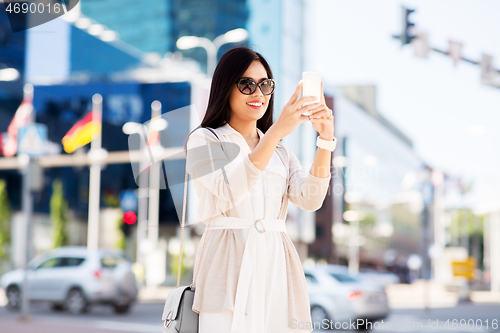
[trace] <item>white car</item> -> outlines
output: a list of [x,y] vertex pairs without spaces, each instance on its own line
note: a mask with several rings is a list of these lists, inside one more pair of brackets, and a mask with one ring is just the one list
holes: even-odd
[[[316,264],[314,267],[304,267],[311,308],[311,315],[314,328],[326,328],[324,329],[341,328],[346,329],[353,328],[361,330],[368,329],[372,327],[374,321],[381,320],[387,317],[389,313],[389,308],[387,299],[384,288],[376,284],[369,283],[361,280],[349,274],[347,267],[343,266],[329,264],[325,265]],[[354,326],[350,324],[356,322]]]
[[397,284],[401,283],[398,275],[388,271],[378,271],[371,269],[363,269],[355,276],[361,280],[367,281],[378,284],[383,287],[392,284]]
[[[28,296],[31,301],[47,301],[52,303],[52,309],[57,311],[66,310],[74,314],[86,312],[92,304],[98,303],[112,305],[116,313],[124,313],[128,312],[132,304],[136,303],[138,291],[136,279],[131,269],[131,263],[122,252],[107,250],[90,251],[85,247],[61,247],[41,254],[31,261],[28,266]],[[5,291],[8,301],[7,307],[12,310],[18,310],[21,305],[21,296],[24,274],[21,268],[4,274],[0,281],[0,285]]]

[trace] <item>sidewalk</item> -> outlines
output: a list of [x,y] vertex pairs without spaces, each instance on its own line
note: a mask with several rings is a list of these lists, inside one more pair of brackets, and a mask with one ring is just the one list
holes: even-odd
[[447,291],[445,287],[432,281],[418,280],[410,284],[395,284],[386,286],[386,290],[389,306],[394,309],[398,308],[407,309],[415,309],[429,307],[429,308],[448,307],[453,307],[458,303],[459,299],[458,293]]
[[[28,322],[24,322],[17,319],[2,319],[1,326],[1,333],[34,333],[32,332],[40,333],[69,333],[67,332],[76,333],[110,333],[110,330],[104,329],[100,329],[85,327],[78,326],[74,324],[68,323],[49,323],[45,321],[34,319]],[[120,333],[120,331],[113,331],[113,333]],[[128,332],[122,332],[123,333],[130,333]]]
[[[161,287],[153,288],[148,288],[144,287],[139,290],[138,299],[138,303],[153,302],[165,302],[168,294],[171,290],[176,287],[165,287]],[[4,290],[0,287],[0,306],[5,306],[7,303],[7,299]]]
[[138,298],[138,302],[140,303],[151,302],[160,302],[164,303],[166,299],[169,292],[175,288],[176,287],[166,287],[160,286],[162,287],[150,288],[144,287],[139,290]]
[[[451,291],[441,284],[431,281],[421,280],[417,280],[410,284],[395,284],[386,286],[386,291],[389,304],[391,308],[411,309],[432,308],[453,307],[460,302],[460,295],[458,291]],[[476,303],[500,303],[500,294],[496,294],[489,291],[470,291],[469,296],[471,302]]]

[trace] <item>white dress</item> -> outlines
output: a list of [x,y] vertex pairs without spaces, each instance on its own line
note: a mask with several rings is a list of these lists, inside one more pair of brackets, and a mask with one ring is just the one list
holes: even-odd
[[[316,177],[303,170],[293,152],[280,143],[287,153],[279,155],[276,149],[265,170],[258,169],[249,159],[250,148],[240,133],[227,124],[213,130],[217,133],[218,140],[206,129],[200,128],[192,134],[193,140],[188,140],[187,171],[192,177],[195,190],[200,200],[199,218],[207,224],[212,211],[213,195],[217,197],[216,209],[208,231],[204,233],[200,241],[195,258],[195,271],[198,266],[203,242],[207,238],[196,282],[196,289],[193,310],[199,314],[199,333],[243,333],[308,332],[312,331],[307,287],[299,256],[286,232],[285,223],[288,199],[304,210],[314,211],[321,207],[327,191],[331,176],[324,178]],[[237,144],[239,148],[238,157],[224,167],[224,172],[217,170],[209,174],[205,171],[199,172],[207,163],[202,154],[190,154],[191,148],[219,140]],[[209,160],[212,164],[217,162],[217,152],[211,151]],[[258,128],[259,138],[265,134]]]

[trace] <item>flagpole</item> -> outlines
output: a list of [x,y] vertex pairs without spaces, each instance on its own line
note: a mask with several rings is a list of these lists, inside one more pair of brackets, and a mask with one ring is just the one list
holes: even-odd
[[[98,250],[99,228],[100,194],[100,187],[101,165],[100,161],[96,158],[101,149],[102,117],[102,96],[99,94],[94,94],[92,98],[93,105],[92,110],[100,123],[101,129],[98,134],[92,137],[91,146],[89,156],[92,160],[90,170],[89,199],[88,227],[87,246],[89,250]],[[93,126],[95,126],[94,117],[92,120]]]
[[[149,181],[149,208],[148,231],[148,239],[153,250],[156,250],[158,245],[159,225],[159,201],[160,179],[160,168],[161,164],[156,162],[156,157],[154,163],[150,166]],[[154,130],[154,122],[158,122],[161,116],[161,103],[158,101],[154,101],[151,106],[151,119],[149,127],[151,133],[153,132],[157,137],[151,147],[153,151],[160,146],[160,141],[159,139],[160,133]]]
[[[28,267],[31,257],[32,244],[31,237],[31,227],[30,223],[33,209],[33,203],[30,183],[31,181],[30,166],[31,160],[28,155],[20,156],[18,153],[18,157],[22,165],[23,182],[22,183],[22,209],[24,220],[24,229],[23,227],[24,237],[23,241],[26,243],[22,247],[24,251],[21,262],[24,270],[21,293],[21,312],[20,319],[26,321],[30,321],[30,307],[29,294]],[[25,84],[23,89],[24,93],[23,102],[27,99],[33,100],[33,93],[34,87],[30,84]],[[33,108],[28,118],[28,124],[34,123],[36,118]]]

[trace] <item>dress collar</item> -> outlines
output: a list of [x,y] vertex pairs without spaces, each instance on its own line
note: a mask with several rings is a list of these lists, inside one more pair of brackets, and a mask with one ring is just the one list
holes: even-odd
[[[236,134],[242,136],[241,133],[240,133],[230,126],[229,123],[226,123],[226,124],[217,128],[221,133],[225,135]],[[259,137],[261,137],[265,134],[258,128],[257,127],[258,134],[259,132]]]
[[[226,124],[217,128],[217,130],[221,132],[224,135],[229,135],[233,134],[238,135],[243,139],[243,136],[237,131],[228,124],[230,123],[226,123]],[[257,126],[257,130],[259,134],[259,138],[261,138],[265,135],[264,134]],[[277,147],[281,147],[281,139],[280,142],[275,146]]]

